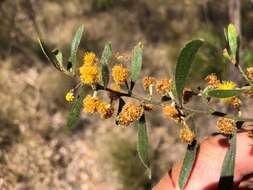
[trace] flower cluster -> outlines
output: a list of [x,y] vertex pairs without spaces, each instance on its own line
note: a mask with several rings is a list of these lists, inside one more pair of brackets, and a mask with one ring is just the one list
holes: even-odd
[[[141,118],[145,111],[153,111],[156,107],[160,106],[165,117],[172,120],[181,126],[179,136],[183,143],[192,144],[196,138],[196,134],[187,124],[187,118],[192,116],[188,113],[195,110],[188,110],[183,106],[190,101],[193,96],[202,96],[209,104],[211,97],[208,93],[212,90],[235,90],[239,89],[235,83],[231,81],[221,81],[214,72],[205,77],[206,86],[203,90],[200,86],[197,91],[187,87],[184,87],[182,94],[182,105],[180,105],[173,90],[175,88],[173,79],[167,78],[160,79],[150,76],[143,77],[142,82],[143,89],[148,96],[146,97],[136,95],[132,90],[133,81],[130,81],[130,72],[127,65],[130,59],[125,59],[125,54],[118,54],[114,55],[115,60],[110,62],[114,65],[111,70],[111,76],[108,76],[109,81],[111,78],[113,82],[109,82],[108,86],[103,86],[101,79],[103,80],[101,67],[95,53],[91,52],[86,52],[83,57],[83,63],[79,69],[81,82],[77,89],[84,84],[92,86],[92,90],[94,90],[94,96],[88,95],[83,99],[83,111],[87,113],[98,113],[102,119],[106,119],[112,117],[114,113],[115,100],[119,102],[119,112],[116,116],[116,123],[121,126],[128,126]],[[218,131],[226,135],[229,135],[236,131],[235,122],[233,119],[225,118],[220,117],[217,122],[217,127]],[[237,95],[232,96],[218,98],[223,102],[229,104],[233,109],[239,113],[242,102]],[[110,103],[101,100],[97,95],[99,90],[107,91]],[[73,89],[66,94],[65,98],[68,102],[72,102],[76,97]],[[253,67],[249,67],[245,75],[248,80],[253,81]],[[253,96],[253,93],[251,89],[247,87],[243,92],[245,96]],[[125,104],[120,107],[120,100],[124,99]],[[127,101],[131,98],[136,100],[139,102]],[[160,101],[155,100],[157,95],[160,99]],[[152,94],[154,89],[157,94]]]
[[84,112],[89,113],[93,113],[97,112],[99,113],[101,118],[103,119],[107,119],[111,117],[113,115],[114,109],[112,105],[102,101],[97,97],[95,96],[87,95],[83,101]]
[[92,85],[98,83],[100,78],[100,71],[96,63],[96,55],[94,53],[90,52],[86,53],[85,54],[83,60],[83,64],[80,68],[80,80],[85,84]]
[[153,77],[144,77],[143,80],[143,86],[144,90],[148,90],[150,86],[155,85],[156,81],[157,80]]
[[112,76],[114,80],[117,84],[121,84],[127,81],[129,73],[128,72],[127,68],[126,68],[121,65],[115,65],[112,69]]
[[[236,82],[222,80],[218,78],[216,74],[212,73],[205,77],[205,86],[200,82],[197,87],[191,87],[187,79],[190,67],[196,52],[203,45],[203,40],[199,39],[189,42],[183,49],[180,54],[177,62],[175,75],[173,79],[169,78],[156,78],[151,76],[147,76],[142,79],[143,94],[139,95],[135,89],[138,84],[137,79],[141,76],[140,72],[142,65],[143,44],[139,43],[134,48],[132,53],[113,53],[110,43],[106,45],[102,54],[101,59],[98,59],[96,54],[92,52],[86,52],[83,57],[83,60],[79,69],[79,83],[65,95],[66,101],[71,102],[76,100],[71,111],[67,126],[72,127],[76,122],[77,116],[79,116],[82,106],[84,112],[94,114],[99,114],[102,119],[107,119],[112,117],[115,111],[114,106],[118,104],[117,115],[115,113],[116,124],[120,126],[128,126],[138,121],[138,154],[144,165],[148,166],[148,140],[148,131],[145,127],[145,116],[146,112],[155,110],[162,111],[165,118],[174,121],[179,128],[179,137],[183,143],[188,144],[193,150],[197,150],[197,136],[195,127],[193,123],[199,115],[210,115],[218,118],[216,125],[219,132],[229,138],[234,136],[239,128],[243,127],[244,122],[253,122],[253,118],[244,118],[241,107],[243,101],[242,96],[253,97],[253,67],[248,67],[245,71],[239,63],[240,59],[240,44],[238,40],[239,35],[236,33],[236,29],[231,23],[225,31],[226,41],[227,46],[223,52],[224,61],[231,63],[245,81],[241,84],[245,86],[237,86]],[[48,55],[47,57],[57,69],[69,76],[76,76],[76,64],[68,64],[66,69],[62,63],[51,60]],[[229,105],[232,109],[225,111],[218,110],[218,106],[214,106],[214,99],[218,100]],[[85,84],[93,91],[93,95],[83,96],[86,89]],[[80,28],[75,37],[73,42],[79,42],[80,38],[80,32],[84,28]],[[185,162],[183,168],[190,168],[194,162]],[[107,95],[108,103],[101,98],[102,94]],[[252,130],[247,133],[250,138],[253,138]],[[230,146],[230,152],[234,154],[234,146]],[[76,52],[71,51],[71,56],[76,56]],[[189,158],[187,152],[185,160]],[[189,103],[191,99],[194,103]],[[192,151],[191,155],[197,151]],[[228,164],[225,158],[225,164]],[[196,106],[196,101],[199,106]]]
[[96,60],[96,54],[93,52],[86,52],[83,57],[83,65],[90,66],[94,65],[94,63]]
[[193,140],[196,138],[196,134],[187,126],[186,126],[182,128],[181,128],[179,136],[181,140],[185,143],[190,144],[192,144]]
[[127,102],[123,107],[117,118],[118,123],[123,126],[127,126],[131,123],[139,119],[142,115],[144,110],[143,110],[142,106],[132,102]]
[[[212,73],[213,74],[209,74],[205,79],[209,88],[212,88],[220,90],[232,90],[236,89],[237,85],[234,82],[230,81],[220,81],[217,76],[216,74]],[[229,104],[234,108],[239,108],[241,105],[241,101],[238,97],[234,96],[233,97],[225,98],[221,98],[221,100],[225,103]]]
[[247,75],[250,80],[253,81],[253,67],[249,67],[248,69],[247,67]]
[[99,106],[99,101],[98,97],[90,96],[92,95],[88,95],[84,98],[83,102],[84,112],[89,113],[93,113],[97,112],[98,104]]
[[107,119],[111,117],[113,115],[114,109],[112,105],[104,102],[100,102],[97,109],[99,114],[100,114],[101,118],[103,119]]
[[220,81],[215,73],[212,73],[208,75],[205,79],[205,81],[206,81],[208,86],[212,88],[217,88],[220,83]]
[[167,79],[163,79],[158,81],[157,80],[156,88],[157,92],[162,96],[169,95],[167,94],[171,91],[172,87],[172,81]]
[[66,101],[68,102],[72,102],[73,101],[75,97],[74,98],[74,94],[73,90],[70,90],[70,92],[69,90],[65,96]]
[[181,115],[178,110],[177,110],[175,106],[171,105],[165,105],[163,108],[163,113],[166,118],[171,119],[172,119],[177,122],[177,123],[181,121]]
[[220,132],[226,135],[229,135],[236,131],[236,128],[234,120],[227,118],[219,118],[217,122],[217,127]]

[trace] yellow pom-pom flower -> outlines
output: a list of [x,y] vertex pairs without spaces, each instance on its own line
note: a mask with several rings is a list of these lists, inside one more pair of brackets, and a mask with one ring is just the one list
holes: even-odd
[[180,122],[181,120],[181,116],[179,112],[175,107],[176,106],[171,105],[167,105],[163,107],[163,113],[166,118],[171,119],[172,119],[176,122]]
[[67,102],[72,102],[73,101],[75,97],[74,96],[73,90],[71,90],[67,92],[65,98]]
[[231,90],[236,88],[236,84],[234,82],[230,81],[223,81],[223,82],[218,84],[217,89],[222,90]]
[[127,82],[128,74],[129,74],[127,68],[126,68],[121,65],[115,65],[112,69],[112,76],[114,80],[117,84],[121,84],[125,82],[126,80]]
[[156,91],[162,96],[164,96],[168,94],[171,89],[172,85],[172,81],[167,79],[162,79],[164,80],[159,80],[156,85]]
[[113,115],[114,109],[112,105],[104,102],[100,102],[97,109],[98,113],[99,113],[101,118],[103,119],[107,119],[111,117]]
[[240,99],[236,97],[232,97],[230,101],[230,105],[234,108],[235,108],[235,109],[240,107],[241,105],[241,100]]
[[93,66],[96,59],[96,54],[92,52],[87,52],[84,54],[83,61],[83,65],[89,66]]
[[187,126],[185,128],[184,126],[181,130],[180,128],[180,135],[179,135],[181,140],[183,140],[181,141],[188,144],[192,144],[192,143],[196,136],[194,132]]
[[217,122],[217,127],[220,132],[224,134],[229,135],[236,131],[235,123],[234,120],[227,118],[219,118]]
[[208,86],[213,88],[217,88],[220,83],[220,81],[215,73],[212,73],[208,75],[205,79],[205,81],[206,81]]
[[87,95],[83,101],[84,112],[89,113],[93,113],[97,112],[98,104],[99,106],[99,101],[98,97],[92,97],[91,95]]
[[253,81],[253,67],[249,67],[248,69],[247,67],[247,75],[249,79]]
[[100,77],[99,76],[100,73],[98,67],[96,65],[92,66],[88,66],[84,65],[81,67],[80,68],[80,78],[83,83],[86,84],[90,85],[98,82]]
[[143,113],[143,108],[139,105],[131,102],[127,102],[123,107],[122,110],[119,115],[118,114],[117,120],[120,125],[127,126],[131,123],[139,119]]
[[[217,87],[218,90],[232,90],[236,88],[236,84],[234,82],[230,81],[223,81],[223,82],[218,84]],[[230,104],[233,98],[234,97],[230,97],[228,98],[221,98],[222,101],[226,103]]]
[[150,87],[148,86],[155,85],[156,79],[153,77],[144,77],[143,80],[143,86],[144,90],[146,90]]

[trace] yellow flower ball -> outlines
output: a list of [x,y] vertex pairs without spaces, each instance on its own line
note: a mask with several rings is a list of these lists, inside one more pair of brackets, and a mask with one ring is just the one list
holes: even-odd
[[241,105],[241,100],[240,99],[236,97],[232,97],[229,103],[230,103],[231,106],[236,109],[237,107],[238,109]]
[[205,81],[206,81],[208,86],[213,88],[217,88],[220,83],[220,81],[215,73],[212,73],[208,75],[205,79]]
[[155,85],[156,79],[153,77],[144,77],[143,80],[143,86],[144,90],[146,90],[150,87],[148,86]]
[[230,81],[223,81],[223,82],[218,84],[217,87],[217,89],[222,90],[231,90],[236,88],[236,84],[234,82]]
[[74,96],[73,90],[69,90],[71,91],[68,91],[65,97],[66,101],[68,102],[72,102],[73,101],[75,97]]
[[115,65],[112,69],[112,76],[115,82],[118,84],[125,83],[123,82],[127,81],[128,75],[129,74],[127,68],[126,68],[121,65]]
[[249,79],[253,81],[253,67],[249,67],[248,69],[247,67],[247,75]]
[[180,114],[179,111],[175,108],[176,107],[171,105],[167,105],[163,107],[163,113],[166,118],[171,119],[172,119],[176,122],[180,122],[181,120]]
[[236,131],[236,128],[234,120],[227,118],[219,118],[217,122],[217,127],[220,132],[224,134],[229,135]]
[[[234,82],[230,81],[223,81],[223,82],[218,84],[216,89],[221,90],[232,90],[236,88],[236,84]],[[225,103],[230,104],[233,99],[233,97],[228,97],[230,98],[221,98],[221,100]]]
[[99,78],[100,73],[98,67],[94,65],[95,66],[90,66],[82,65],[84,66],[80,67],[80,77],[81,81],[85,84],[89,84],[89,85],[99,82],[99,80],[100,76]]
[[96,58],[96,54],[92,52],[87,52],[84,54],[83,61],[83,65],[90,66],[92,66],[94,63]]
[[98,97],[92,97],[91,95],[87,95],[83,101],[83,104],[84,112],[89,113],[93,113],[97,112],[98,104],[99,106],[99,101]]
[[185,128],[184,126],[181,130],[180,128],[180,135],[179,135],[181,140],[183,140],[181,141],[188,144],[192,144],[193,141],[196,137],[195,133],[187,126]]
[[143,108],[139,105],[131,102],[127,102],[123,107],[122,110],[118,116],[117,120],[120,125],[127,126],[131,123],[139,119],[143,113]]
[[167,79],[162,79],[164,80],[159,80],[156,85],[156,91],[162,96],[164,96],[168,94],[172,87],[172,81]]
[[113,115],[114,109],[112,105],[104,102],[100,102],[97,109],[98,113],[99,113],[101,118],[103,119],[107,119],[111,117]]

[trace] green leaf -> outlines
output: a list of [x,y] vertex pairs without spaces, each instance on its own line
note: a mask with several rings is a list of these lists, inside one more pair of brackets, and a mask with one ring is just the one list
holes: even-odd
[[[120,96],[118,106],[117,116],[118,116],[122,109],[125,104],[125,102]],[[118,122],[116,118],[116,124],[118,127]]]
[[225,156],[222,167],[221,176],[219,181],[218,190],[223,190],[232,189],[233,185],[233,181],[235,164],[236,148],[236,133],[234,133],[231,138],[230,141],[230,146]]
[[191,172],[196,159],[196,157],[198,150],[199,146],[197,142],[195,141],[190,145],[188,145],[184,159],[182,167],[179,178],[179,185],[180,189],[184,189],[183,188],[187,182]]
[[131,80],[132,82],[136,82],[139,79],[142,65],[142,44],[140,43],[137,45],[136,45],[133,51],[133,56],[131,70]]
[[224,34],[226,42],[228,42],[228,37],[227,30],[228,29],[224,28]]
[[228,37],[227,35],[229,45],[233,58],[236,59],[237,52],[238,46],[238,36],[235,26],[233,24],[229,24],[228,29],[228,34],[227,32]]
[[143,114],[139,120],[137,124],[138,132],[138,136],[137,149],[139,157],[142,163],[146,169],[150,172],[150,168],[149,151],[149,143],[147,131],[145,120],[145,114]]
[[172,82],[172,87],[171,92],[172,94],[174,99],[177,100],[178,99],[176,87],[174,79]]
[[67,69],[72,71],[74,73],[76,69],[76,56],[77,52],[82,36],[84,30],[84,26],[82,24],[77,30],[72,41],[70,53],[70,57],[69,57]]
[[194,40],[188,43],[182,50],[179,55],[177,62],[175,76],[175,83],[178,100],[180,104],[181,106],[182,104],[182,99],[183,91],[188,73],[189,73],[191,65],[193,61],[195,55],[198,50],[202,45],[203,44],[203,40],[197,39],[199,40]]
[[40,39],[39,38],[37,39],[40,47],[43,53],[47,59],[51,64],[53,64],[54,67],[59,70],[62,71],[58,63],[55,62],[49,54],[49,51],[48,50]]
[[243,92],[243,90],[241,89],[225,90],[211,89],[213,90],[208,90],[207,93],[207,95],[212,97],[219,98],[227,98],[231,97],[236,96]]
[[83,100],[85,96],[85,91],[83,87],[80,87],[79,89],[78,96],[72,107],[70,112],[68,116],[67,127],[71,128],[75,127],[76,124],[82,110],[83,104]]
[[108,62],[112,56],[112,48],[110,43],[109,43],[105,45],[102,55],[100,62],[101,62],[102,78],[102,80],[104,88],[106,88],[109,82],[109,73]]
[[107,43],[104,48],[103,53],[102,51],[101,61],[100,59],[101,64],[108,64],[108,62],[110,59],[112,55],[112,47],[110,43]]
[[109,69],[107,64],[103,64],[101,65],[102,75],[102,82],[105,89],[108,85],[109,81]]
[[55,50],[52,50],[53,55],[54,54],[57,61],[61,69],[64,69],[63,64],[63,56],[62,52],[58,49],[53,49]]

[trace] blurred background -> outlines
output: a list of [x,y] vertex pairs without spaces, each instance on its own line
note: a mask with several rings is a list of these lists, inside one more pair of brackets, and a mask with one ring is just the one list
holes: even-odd
[[[244,68],[253,64],[253,0],[222,0],[218,1],[204,0],[63,0],[0,0],[0,111],[0,190],[14,189],[23,190],[98,190],[102,189],[119,190],[148,190],[151,186],[144,169],[139,160],[136,150],[136,127],[121,128],[115,127],[113,119],[102,121],[97,116],[82,114],[76,129],[66,129],[66,118],[71,107],[64,99],[66,91],[75,86],[76,82],[58,71],[47,62],[39,47],[36,36],[40,34],[48,47],[61,49],[67,59],[71,40],[78,26],[83,24],[85,28],[85,33],[80,46],[80,59],[85,50],[94,51],[100,56],[105,43],[111,41],[114,52],[128,53],[141,40],[144,44],[143,76],[149,75],[161,78],[167,78],[172,77],[178,53],[185,43],[194,38],[202,38],[206,40],[205,45],[197,56],[193,67],[188,85],[193,88],[204,85],[203,80],[208,73],[215,72],[223,79],[232,79],[242,84],[241,79],[234,69],[225,64],[221,53],[225,45],[223,30],[231,21],[235,24],[242,38],[241,42],[242,46],[241,63]],[[147,123],[149,128],[152,153],[152,185],[156,183],[168,170],[175,161],[183,158],[186,146],[178,140],[178,128],[174,123],[163,118],[158,109],[147,116]],[[215,118],[205,116],[196,118],[199,138],[209,134],[215,130]],[[248,117],[252,112],[250,101],[246,100],[243,103],[243,114]],[[198,100],[193,100],[192,106],[200,107]],[[228,110],[226,106],[218,104],[220,110]],[[141,84],[137,85],[137,91],[142,93]]]

